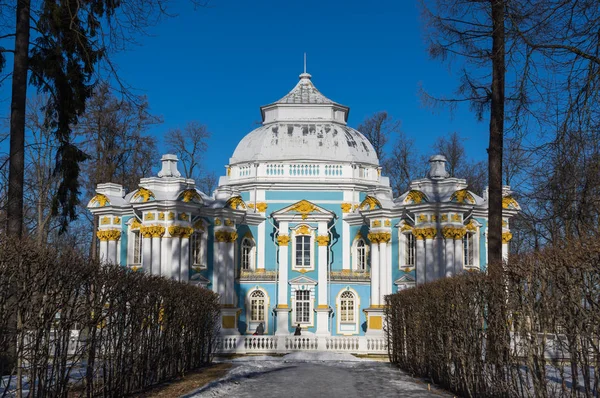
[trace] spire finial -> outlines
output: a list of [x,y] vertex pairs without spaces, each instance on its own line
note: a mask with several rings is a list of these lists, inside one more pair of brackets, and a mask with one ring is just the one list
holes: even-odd
[[306,52],[304,52],[304,71],[305,75],[307,73],[306,68]]

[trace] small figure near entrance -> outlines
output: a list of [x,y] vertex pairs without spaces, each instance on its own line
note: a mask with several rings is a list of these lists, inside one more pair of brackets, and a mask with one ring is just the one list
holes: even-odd
[[301,329],[300,324],[298,324],[295,330],[294,335],[295,336],[300,336],[301,334]]
[[264,326],[262,322],[260,322],[255,331],[254,335],[263,335],[264,333]]

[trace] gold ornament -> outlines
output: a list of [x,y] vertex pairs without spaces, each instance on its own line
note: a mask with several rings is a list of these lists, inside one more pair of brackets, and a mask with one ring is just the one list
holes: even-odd
[[391,220],[387,219],[389,220],[385,220],[384,222],[384,226],[386,227],[390,227],[391,225]]
[[476,202],[474,198],[470,192],[466,189],[462,189],[462,190],[455,191],[450,198],[450,201],[455,201],[458,203],[468,203],[475,204]]
[[244,202],[240,196],[234,196],[229,199],[226,204],[226,207],[228,207],[232,209],[237,209],[246,210],[247,208],[246,204]]
[[121,219],[119,218],[121,217],[116,216],[118,217],[114,217],[113,222],[113,224],[120,224]]
[[459,214],[452,214],[451,216],[451,220],[454,222],[461,222],[461,215]]
[[238,236],[237,232],[224,231],[220,230],[222,231],[216,231],[215,234],[215,240],[218,242],[222,242],[231,243],[236,241]]
[[350,212],[352,208],[352,204],[350,203],[342,203],[341,205],[342,213],[348,213]]
[[108,225],[112,222],[110,222],[110,217],[106,216],[104,218],[103,216],[100,222],[101,225]]
[[386,243],[390,241],[391,239],[391,233],[387,232],[381,232],[377,233],[370,233],[368,234],[368,238],[371,243]]
[[437,229],[433,227],[428,227],[430,228],[415,228],[413,229],[413,233],[415,236],[417,240],[432,239],[436,236],[437,232]]
[[467,231],[468,230],[464,227],[458,227],[446,226],[442,228],[442,234],[446,239],[450,239],[459,240],[463,238]]
[[144,220],[148,221],[152,221],[155,220],[155,216],[154,213],[146,213],[144,216]]
[[428,221],[428,216],[424,214],[420,214],[422,215],[419,215],[417,219],[419,223],[423,223]]
[[202,201],[201,197],[198,192],[194,189],[188,189],[184,191],[179,195],[179,196],[182,201],[187,203],[195,201],[197,202],[201,202]]
[[381,221],[379,220],[376,220],[372,221],[372,227],[381,227]]
[[136,219],[131,223],[130,228],[131,230],[135,229],[139,229],[141,227],[141,223]]
[[188,221],[189,219],[189,217],[187,213],[179,213],[178,216],[178,220],[184,221]]
[[325,235],[320,235],[322,236],[317,236],[316,241],[317,239],[318,246],[327,246],[329,242],[329,236]]
[[163,212],[159,212],[158,215],[158,220],[164,221],[165,219],[165,213]]
[[366,210],[382,209],[382,206],[378,199],[375,198],[371,196],[367,196],[362,202],[359,206],[360,211]]
[[140,228],[140,232],[144,238],[159,238],[163,236],[165,232],[165,227],[157,225],[153,225],[149,226],[143,226]]
[[441,221],[444,222],[448,222],[448,216],[447,214],[443,214],[442,216],[441,214]]
[[169,212],[167,216],[167,218],[170,222],[171,221],[175,220],[175,213],[173,212]]
[[279,235],[277,238],[277,242],[279,246],[285,246],[289,244],[290,239],[289,235]]
[[403,232],[408,231],[412,231],[413,229],[413,227],[407,224],[405,224],[401,226],[400,231]]
[[309,213],[311,213],[315,211],[317,211],[317,207],[313,204],[306,200],[301,200],[292,206],[288,211],[293,211],[297,212],[301,214],[303,220],[307,218]]
[[141,202],[147,202],[155,198],[155,196],[153,192],[147,189],[142,187],[133,195],[132,200],[134,200],[138,198],[142,198]]
[[98,203],[98,207],[103,207],[111,204],[110,203],[110,202],[106,195],[102,194],[97,194],[91,199],[91,203]]
[[469,231],[474,232],[477,230],[477,226],[474,221],[474,220],[471,219],[469,223],[466,225],[466,229]]
[[97,236],[99,240],[104,241],[117,241],[120,237],[121,233],[119,230],[115,229],[110,229],[108,230],[101,230],[97,231]]
[[310,229],[307,225],[303,224],[304,225],[300,225],[295,231],[297,236],[298,235],[310,235],[311,233]]
[[233,221],[229,219],[225,219],[224,224],[225,222],[225,226],[233,226],[234,224],[234,222]]
[[512,238],[513,237],[512,233],[508,232],[504,232],[503,234],[502,232],[502,240],[503,244],[507,244]]
[[256,210],[259,212],[265,212],[268,206],[268,204],[264,202],[260,202],[256,203]]
[[423,192],[416,190],[411,190],[407,195],[404,201],[405,204],[411,204],[409,203],[415,204],[419,204],[422,202],[427,202],[426,196]]
[[515,209],[519,209],[520,207],[516,200],[511,196],[510,195],[508,196],[503,197],[502,202],[502,208],[505,209],[511,209],[511,208]]

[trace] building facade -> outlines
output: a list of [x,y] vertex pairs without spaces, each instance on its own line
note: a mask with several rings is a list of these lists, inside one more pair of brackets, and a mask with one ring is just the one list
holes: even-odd
[[[308,73],[302,73],[297,85],[279,101],[261,107],[262,125],[245,136],[239,143],[215,192],[210,196],[196,189],[194,181],[180,176],[175,155],[164,155],[158,176],[141,179],[138,190],[126,194],[118,184],[100,184],[88,207],[99,219],[100,256],[104,261],[117,263],[136,272],[146,272],[209,288],[219,294],[222,306],[222,335],[252,335],[262,322],[265,335],[290,335],[299,323],[305,336],[377,336],[382,334],[384,296],[405,288],[467,271],[486,269],[487,199],[468,190],[465,180],[447,175],[444,156],[432,156],[427,177],[411,182],[409,191],[398,197],[393,197],[388,178],[382,175],[379,161],[371,144],[361,133],[347,125],[349,108],[328,99],[315,88]],[[507,256],[510,237],[510,219],[519,208],[507,187],[504,193],[504,249]]]

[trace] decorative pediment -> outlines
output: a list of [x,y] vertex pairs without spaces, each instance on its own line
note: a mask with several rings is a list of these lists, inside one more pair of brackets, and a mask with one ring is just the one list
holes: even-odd
[[101,207],[110,206],[110,201],[106,195],[102,194],[96,194],[90,201],[88,204],[88,207]]
[[366,210],[370,210],[381,209],[382,207],[380,201],[376,198],[372,196],[367,196],[361,203],[359,206],[359,210],[363,211]]
[[240,196],[234,196],[227,200],[226,207],[228,207],[235,210],[245,210],[248,208],[246,204]]
[[396,286],[404,284],[414,284],[415,282],[415,278],[410,274],[406,274],[394,281],[394,283]]
[[311,278],[304,276],[299,276],[292,279],[287,282],[291,285],[310,285],[314,286],[318,284],[319,283],[315,280]]
[[153,192],[148,189],[142,187],[137,190],[132,197],[131,200],[132,203],[143,203],[155,200],[155,196]]
[[335,215],[331,212],[307,200],[301,200],[272,214],[275,216],[291,216],[290,220],[294,219],[297,220],[297,215],[300,215],[302,220],[305,220],[314,215],[326,216],[327,218],[331,218]]
[[452,202],[468,204],[474,204],[476,203],[475,199],[471,193],[466,189],[456,191],[451,195],[450,200]]
[[199,193],[194,189],[188,189],[179,193],[177,200],[182,201],[186,203],[195,203],[202,204],[203,202],[201,197]]
[[512,209],[519,210],[521,209],[519,204],[518,203],[512,196],[509,195],[502,198],[502,208],[505,209]]
[[419,204],[421,203],[428,202],[428,198],[427,197],[423,192],[416,190],[410,190],[402,203],[407,204]]
[[205,277],[199,273],[195,273],[195,274],[191,276],[191,280],[197,284],[206,286],[206,285],[210,284],[210,280]]

